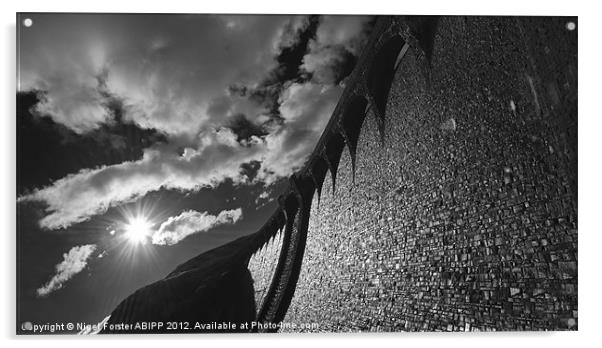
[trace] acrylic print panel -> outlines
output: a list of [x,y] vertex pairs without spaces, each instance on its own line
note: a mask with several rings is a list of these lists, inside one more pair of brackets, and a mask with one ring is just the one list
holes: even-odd
[[577,330],[577,17],[389,16],[21,13],[17,14],[18,253],[17,334],[139,333],[323,332]]

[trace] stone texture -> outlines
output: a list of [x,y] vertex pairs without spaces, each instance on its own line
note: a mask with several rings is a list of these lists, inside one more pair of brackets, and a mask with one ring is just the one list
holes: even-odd
[[431,59],[426,69],[417,49],[409,48],[394,77],[385,113],[384,144],[379,137],[378,115],[371,110],[362,129],[357,148],[355,181],[349,152],[344,151],[337,172],[336,192],[331,193],[332,181],[327,175],[319,206],[314,196],[302,270],[285,322],[320,324],[320,328],[308,331],[460,331],[577,329],[576,85],[576,33],[565,30],[565,18],[518,18],[442,17],[438,24]]

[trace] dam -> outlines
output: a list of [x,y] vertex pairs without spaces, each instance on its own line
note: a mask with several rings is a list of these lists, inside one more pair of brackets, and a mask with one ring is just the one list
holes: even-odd
[[[212,313],[196,297],[208,296],[224,306],[219,319],[234,305],[216,295],[223,288],[240,287],[245,310],[235,320],[289,324],[250,331],[271,332],[504,331],[513,330],[576,330],[578,326],[577,293],[577,19],[572,17],[525,17],[381,16],[354,69],[345,83],[345,90],[323,134],[304,168],[291,177],[289,189],[280,196],[279,207],[258,232],[207,253],[219,254],[212,267],[202,266],[203,255],[184,264],[163,280],[137,292],[119,305],[109,320],[116,323],[149,318],[179,318],[183,310],[188,318],[210,321]],[[155,306],[149,315],[147,303],[150,299]]]

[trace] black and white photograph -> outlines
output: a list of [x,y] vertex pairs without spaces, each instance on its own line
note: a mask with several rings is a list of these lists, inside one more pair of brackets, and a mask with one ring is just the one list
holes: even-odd
[[591,278],[595,274],[578,272],[578,17],[573,15],[329,14],[275,14],[18,12],[16,20],[16,229],[4,232],[16,235],[16,335],[275,334],[388,333],[578,331],[578,274]]

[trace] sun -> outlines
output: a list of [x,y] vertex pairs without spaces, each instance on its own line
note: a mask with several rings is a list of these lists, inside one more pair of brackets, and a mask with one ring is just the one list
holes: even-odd
[[130,243],[136,245],[141,244],[145,244],[151,232],[152,225],[146,218],[142,217],[133,217],[125,226],[125,236]]

